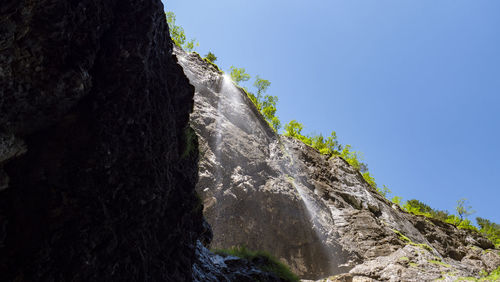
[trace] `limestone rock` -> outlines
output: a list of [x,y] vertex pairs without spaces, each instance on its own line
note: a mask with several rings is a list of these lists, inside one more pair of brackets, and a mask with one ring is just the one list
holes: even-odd
[[[477,276],[481,270],[490,270],[498,267],[498,254],[490,251],[487,266],[484,262],[486,257],[469,255],[473,248],[487,249],[494,247],[488,240],[479,235],[457,229],[452,225],[419,216],[410,215],[378,194],[363,178],[361,174],[340,157],[328,158],[312,148],[294,139],[277,135],[269,126],[243,91],[232,83],[229,78],[194,53],[186,53],[176,47],[174,51],[188,78],[195,88],[195,103],[191,123],[199,137],[200,145],[199,179],[197,190],[204,200],[204,213],[213,229],[213,248],[226,248],[237,245],[244,245],[251,249],[266,250],[287,264],[304,279],[316,279],[342,274],[340,278],[355,281],[376,281],[380,280],[399,281],[407,279],[425,280],[440,278],[449,271],[466,276]],[[401,262],[399,257],[408,257],[409,261]]]

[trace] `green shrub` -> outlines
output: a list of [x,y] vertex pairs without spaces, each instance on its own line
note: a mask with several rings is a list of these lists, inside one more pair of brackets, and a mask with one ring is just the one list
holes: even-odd
[[272,256],[268,253],[263,251],[252,251],[243,246],[239,247],[235,247],[228,249],[222,249],[214,250],[214,254],[215,253],[219,255],[225,256],[229,255],[239,257],[245,259],[254,263],[262,270],[266,272],[270,272],[275,274],[281,279],[285,281],[300,281],[298,277],[293,273],[290,270],[287,266]]
[[301,132],[303,129],[303,125],[295,120],[292,120],[284,126],[285,131],[283,135],[291,137],[301,140],[306,137],[302,135]]
[[[276,115],[278,98],[277,96],[273,96],[267,95],[262,96],[270,85],[269,81],[261,79],[257,76],[256,81],[254,84],[257,88],[259,95],[256,95],[250,92],[244,87],[240,88],[245,92],[247,96],[252,102],[268,123],[271,128],[276,132],[281,128],[281,122]],[[246,75],[250,76],[245,73],[244,69],[239,69],[232,67],[231,72],[231,76],[233,81],[246,81]],[[258,80],[264,81],[267,83],[257,83]]]
[[457,281],[486,281],[500,281],[500,267],[499,267],[493,271],[488,275],[484,277],[479,278],[471,277],[459,277],[458,276]]
[[397,206],[401,206],[402,198],[403,197],[395,196],[391,199],[391,203],[392,201],[393,203],[399,205]]
[[347,145],[343,146],[338,142],[336,132],[332,131],[331,136],[325,138],[321,135],[308,136],[302,134],[303,125],[295,120],[292,120],[284,126],[285,131],[283,135],[295,138],[316,149],[322,154],[330,156],[340,156],[354,168],[359,171],[366,182],[382,196],[387,197],[392,191],[386,186],[379,187],[376,183],[374,177],[369,173],[367,164],[361,161],[362,159],[362,153],[360,152],[351,150],[351,145]]
[[439,260],[429,260],[428,262],[430,263],[439,265],[449,268],[452,266],[450,265],[445,263]]
[[[277,96],[265,95],[265,93],[271,84],[268,80],[263,79],[258,76],[256,76],[254,84],[253,84],[257,91],[256,94],[249,92],[245,87],[244,89],[247,95],[271,127],[276,133],[281,127],[281,122],[276,115],[278,98]],[[247,81],[252,77],[246,73],[244,68],[237,68],[231,65],[230,70],[230,74],[233,81],[237,84]]]
[[481,233],[494,243],[497,248],[500,248],[500,225],[483,218],[477,217],[476,220],[477,223],[480,228],[479,231]]
[[230,69],[230,75],[232,80],[237,84],[241,83],[239,82],[244,82],[249,80],[250,79],[250,75],[247,73],[246,72],[244,68],[237,68],[233,66],[231,66]]
[[472,222],[470,220],[466,219],[464,220],[462,220],[457,226],[457,228],[462,229],[464,229],[479,232],[478,228],[476,226],[472,225]]
[[171,12],[166,12],[166,18],[169,28],[171,38],[174,43],[175,44],[179,47],[184,49],[185,50],[190,52],[193,51],[196,46],[200,45],[193,39],[186,41],[186,36],[183,27],[180,26],[176,24],[176,17],[174,13],[170,11]]
[[433,209],[429,206],[415,199],[413,199],[405,202],[405,203],[402,207],[404,210],[410,213],[417,215],[421,215],[432,218],[433,217],[432,215]]
[[213,53],[209,51],[208,54],[205,55],[205,59],[212,63],[214,63],[217,59],[217,58]]
[[466,203],[467,199],[463,198],[459,200],[458,199],[456,208],[455,208],[460,219],[460,223],[459,224],[463,221],[470,215],[476,212],[474,211],[473,211],[471,206],[466,206]]
[[184,130],[184,141],[185,145],[184,150],[181,155],[182,160],[183,159],[188,157],[194,152],[198,145],[198,141],[197,136],[194,130],[189,126],[187,126]]
[[390,229],[399,236],[397,237],[406,244],[407,244],[424,249],[430,252],[433,252],[433,250],[429,245],[422,243],[415,243],[409,238],[403,234],[399,231],[394,229]]
[[211,61],[210,61],[206,58],[202,58],[205,62],[215,67],[215,68],[219,73],[223,73],[223,72],[218,66],[218,65]]

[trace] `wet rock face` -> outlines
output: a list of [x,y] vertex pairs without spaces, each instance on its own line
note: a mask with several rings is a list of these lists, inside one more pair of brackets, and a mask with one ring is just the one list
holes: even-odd
[[191,117],[191,124],[199,136],[201,157],[199,165],[200,177],[197,188],[204,201],[204,214],[212,227],[214,235],[211,248],[228,248],[232,246],[244,245],[251,249],[268,251],[291,267],[294,272],[310,277],[320,277],[340,268],[336,263],[336,255],[344,255],[341,247],[333,241],[323,245],[321,236],[312,227],[310,215],[295,187],[288,158],[282,154],[279,138],[269,127],[246,97],[228,79],[223,77],[210,65],[206,64],[195,54],[188,55],[176,49],[179,61],[196,90],[194,111]]
[[[479,275],[481,270],[491,271],[500,265],[498,251],[487,252],[489,257],[473,255],[473,250],[493,248],[490,242],[478,235],[460,230],[448,224],[408,214],[382,197],[364,181],[363,176],[340,157],[329,158],[297,140],[275,134],[258,113],[243,91],[236,88],[216,68],[206,63],[197,54],[187,54],[175,48],[180,63],[195,89],[195,105],[191,120],[191,124],[199,136],[200,144],[199,182],[197,188],[204,201],[204,213],[213,229],[213,248],[227,248],[237,245],[245,245],[251,249],[266,250],[290,266],[292,270],[303,278],[317,279],[343,273],[339,279],[366,281],[387,280],[398,281],[396,277],[418,277],[436,279],[447,273],[456,270],[458,274],[465,276]],[[405,256],[409,259],[403,263],[398,259]]]
[[204,230],[201,203],[195,196],[194,187],[197,180],[197,142],[186,127],[193,104],[193,89],[174,59],[161,2],[156,0],[94,1],[64,1],[60,0],[18,1],[8,0],[0,6],[0,138],[0,212],[0,281],[183,281],[191,279],[192,265],[195,260],[196,241]]

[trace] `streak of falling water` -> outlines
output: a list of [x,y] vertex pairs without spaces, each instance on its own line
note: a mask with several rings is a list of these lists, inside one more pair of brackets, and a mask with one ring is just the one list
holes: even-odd
[[328,230],[328,227],[333,226],[333,220],[330,214],[325,212],[330,210],[322,208],[317,204],[319,199],[315,199],[315,194],[310,190],[306,186],[300,179],[299,174],[301,170],[296,162],[293,154],[286,143],[287,142],[281,142],[285,155],[288,159],[287,169],[286,170],[292,179],[290,182],[300,197],[306,210],[307,214],[310,219],[312,224],[312,228],[319,240],[320,238],[325,253],[330,263],[329,268],[330,274],[337,272],[338,267],[336,249],[332,240],[336,237],[333,230]]
[[[239,115],[242,105],[242,101],[241,94],[237,87],[233,83],[231,78],[225,73],[221,78],[221,87],[219,92],[217,104],[216,127],[215,148],[215,152],[216,158],[220,160],[221,156],[221,149],[224,144],[223,135],[229,133],[230,131],[228,127],[229,123],[224,121],[224,119],[232,121],[243,118]],[[220,171],[220,168],[217,169]]]
[[[224,136],[231,133],[230,125],[233,124],[229,121],[234,121],[242,118],[240,114],[243,107],[241,93],[227,74],[224,74],[221,78],[221,86],[218,95],[216,120],[215,141],[213,150],[216,163],[215,180],[215,199],[223,199],[222,195],[224,192],[224,176],[222,166],[225,166],[224,157],[228,158],[232,157],[224,154],[230,154],[230,151],[222,153],[224,146],[229,145],[225,143]],[[220,225],[221,216],[225,216],[223,208],[216,208],[216,218],[215,216],[216,226]]]

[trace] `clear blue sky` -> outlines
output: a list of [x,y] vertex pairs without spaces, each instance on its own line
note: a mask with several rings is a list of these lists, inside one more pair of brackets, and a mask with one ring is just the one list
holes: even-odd
[[478,216],[500,223],[500,72],[500,1],[496,0],[313,0],[305,1],[259,0],[251,1],[233,0],[201,1],[171,0],[163,4],[177,15],[177,23],[184,27],[188,38],[196,38],[200,45],[196,50],[203,55],[210,50],[218,57],[217,64],[226,72],[231,65],[245,68],[251,76],[259,75],[272,83],[267,94],[279,96],[278,114],[283,124],[294,118],[305,125],[305,133],[322,133],[327,136],[334,129],[342,142],[364,153],[364,159],[378,184],[385,184],[397,195],[405,200],[416,198],[435,208],[453,211],[458,199],[466,197]]

